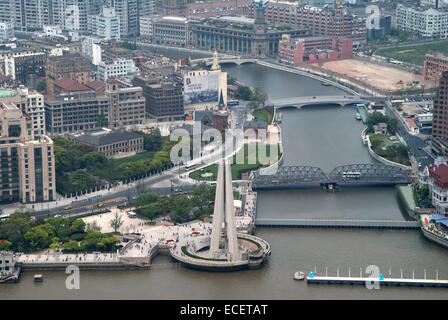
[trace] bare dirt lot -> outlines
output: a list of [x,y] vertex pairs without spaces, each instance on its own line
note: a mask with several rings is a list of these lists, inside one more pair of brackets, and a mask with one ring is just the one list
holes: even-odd
[[414,80],[420,81],[419,82],[416,87],[421,89],[421,84],[425,84],[425,88],[433,87],[434,83],[430,81],[424,81],[423,76],[404,71],[394,68],[354,59],[336,61],[328,62],[322,64],[322,68],[334,72],[354,78],[361,81],[364,81],[377,88],[383,90],[398,90],[402,89],[402,84],[396,83],[401,80],[405,89],[413,86],[409,84]]

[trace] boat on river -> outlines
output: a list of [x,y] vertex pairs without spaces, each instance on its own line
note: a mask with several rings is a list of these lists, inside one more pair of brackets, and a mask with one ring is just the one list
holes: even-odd
[[304,280],[305,276],[305,274],[303,272],[299,271],[297,271],[294,275],[294,279],[297,280]]
[[44,279],[42,274],[35,274],[34,277],[34,282],[43,282]]

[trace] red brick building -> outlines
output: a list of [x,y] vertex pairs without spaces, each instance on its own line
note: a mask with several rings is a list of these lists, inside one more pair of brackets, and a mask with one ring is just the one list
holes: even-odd
[[297,66],[301,64],[308,64],[348,59],[352,59],[353,45],[353,40],[339,37],[335,38],[329,37],[316,37],[293,39],[286,35],[279,42],[278,60]]
[[430,52],[425,55],[424,68],[424,79],[427,80],[438,81],[441,76],[443,71],[448,71],[448,56],[445,56],[439,53]]
[[[270,23],[289,24],[303,26],[310,30],[313,36],[321,36],[342,37],[352,39],[355,41],[365,41],[367,36],[365,18],[360,16],[355,15],[349,12],[344,8],[337,8],[333,10],[329,9],[324,9],[306,6],[302,7],[296,2],[278,2],[268,1],[264,3],[266,18]],[[248,16],[252,18],[256,17],[256,11],[257,3],[254,2],[250,4]]]

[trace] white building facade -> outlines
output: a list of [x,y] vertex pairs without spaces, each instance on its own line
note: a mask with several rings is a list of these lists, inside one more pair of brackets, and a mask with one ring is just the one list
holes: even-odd
[[13,252],[5,251],[0,251],[0,276],[8,276],[12,275],[15,269],[15,261]]
[[396,16],[395,23],[398,30],[414,33],[424,37],[431,37],[448,38],[448,12],[446,11],[434,9],[435,8],[424,9],[408,7],[398,4],[396,10]]
[[0,22],[0,41],[6,41],[14,37],[14,27],[13,23],[9,22]]
[[116,78],[124,76],[138,72],[140,70],[136,66],[133,60],[129,59],[119,59],[115,60],[111,63],[100,62],[97,66],[97,81],[104,82],[111,78]]
[[27,114],[31,117],[35,137],[40,137],[46,134],[45,123],[45,113],[44,100],[44,96],[35,90],[30,90],[27,88],[19,87],[18,92],[19,90],[20,94],[26,96],[28,103],[25,110]]
[[154,22],[161,18],[159,15],[151,15],[149,16],[140,16],[140,35],[141,37],[146,39],[151,40],[153,39],[154,31]]

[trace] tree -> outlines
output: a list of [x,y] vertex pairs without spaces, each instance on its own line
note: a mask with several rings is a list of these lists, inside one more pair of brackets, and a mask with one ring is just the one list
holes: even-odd
[[72,224],[70,230],[73,233],[84,233],[85,231],[86,224],[85,223],[82,219],[76,219]]
[[256,103],[257,106],[261,105],[260,104],[264,107],[268,98],[268,95],[264,92],[262,91],[260,87],[256,86],[258,87],[255,87],[251,100]]
[[200,210],[204,209],[203,208],[208,206],[209,201],[213,200],[214,196],[209,185],[203,183],[194,189],[192,194],[193,198],[192,199],[195,206],[199,207]]
[[62,247],[63,251],[66,252],[75,252],[81,249],[79,247],[78,241],[72,240],[70,240],[70,241],[63,244]]
[[107,127],[108,125],[108,121],[103,111],[98,115],[97,120],[95,126],[98,127]]
[[97,222],[96,220],[91,223],[88,223],[86,226],[87,231],[91,230],[97,232],[101,232],[101,227]]
[[163,213],[163,211],[161,207],[156,203],[152,203],[143,209],[141,215],[146,218],[150,220],[153,220],[158,216]]
[[36,86],[36,90],[40,92],[46,92],[46,82],[45,80],[41,80]]
[[3,239],[1,240],[0,241],[0,251],[5,250],[9,250],[12,244],[13,243],[7,240]]
[[41,225],[43,226],[38,226],[33,228],[24,235],[24,237],[29,243],[31,248],[34,249],[42,249],[47,248],[50,244],[50,239],[49,228],[46,228],[45,225]]
[[146,186],[143,181],[139,181],[136,186],[137,194],[140,195],[144,193],[145,193],[146,187]]
[[387,123],[388,127],[387,129],[390,134],[393,135],[396,133],[397,127],[397,120],[393,118],[389,117],[378,112],[375,112],[367,118],[366,124],[368,125],[368,129],[367,132],[369,133],[373,132],[373,125],[375,125],[381,122]]
[[227,77],[227,84],[230,85],[235,85],[237,80],[236,79],[236,78],[228,74]]
[[117,213],[116,211],[113,219],[109,221],[110,225],[114,230],[115,233],[117,233],[119,229],[120,229],[124,222],[122,218],[118,215],[118,211]]
[[162,137],[159,128],[156,128],[151,131],[151,134],[145,134],[144,137],[144,146],[145,150],[150,151],[159,151],[162,145]]
[[238,89],[236,94],[237,98],[243,100],[250,101],[252,97],[252,92],[250,88],[246,86],[240,85],[238,85]]
[[414,193],[415,195],[416,201],[419,207],[432,207],[432,201],[430,197],[429,189],[430,188],[426,185],[419,188],[416,188]]
[[177,196],[173,201],[173,208],[174,218],[176,223],[181,223],[187,221],[188,219],[191,207],[191,203],[187,197],[185,196]]
[[134,203],[137,208],[140,208],[148,204],[158,202],[156,201],[160,198],[159,197],[157,194],[150,192],[142,194],[141,195],[137,197]]

